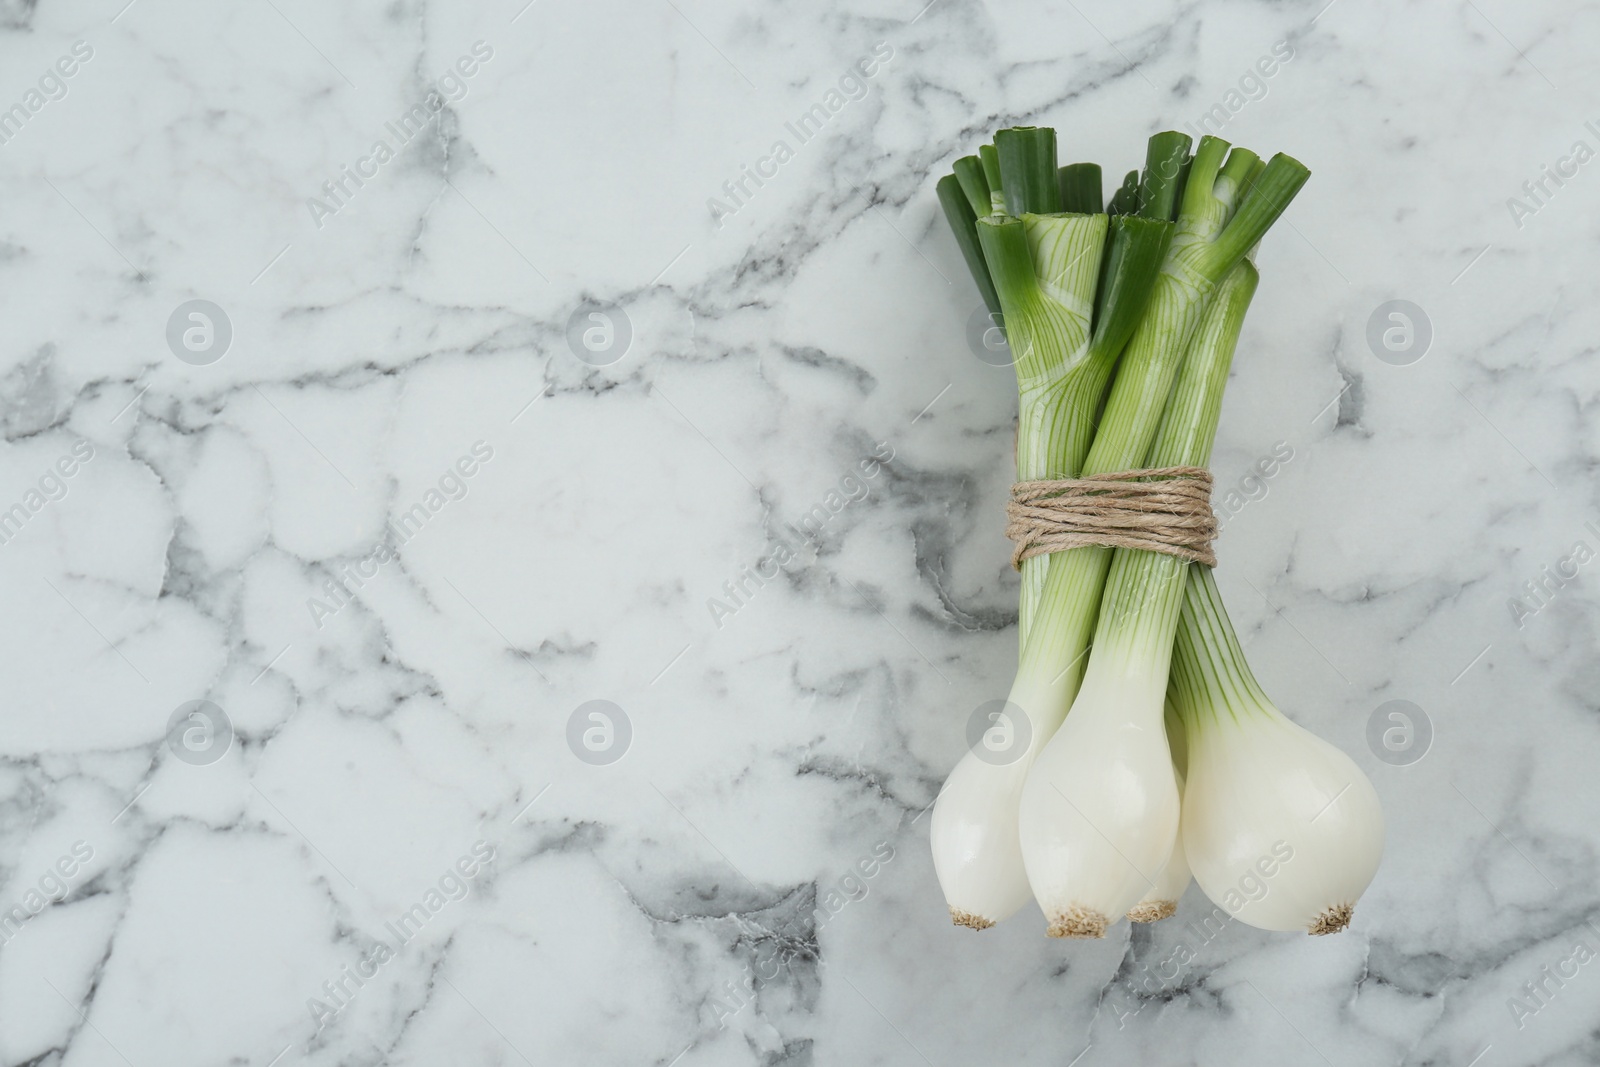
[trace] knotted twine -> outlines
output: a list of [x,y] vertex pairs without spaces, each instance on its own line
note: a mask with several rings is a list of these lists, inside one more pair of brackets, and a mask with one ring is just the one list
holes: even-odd
[[1011,564],[1020,571],[1023,561],[1036,556],[1089,545],[1148,550],[1215,567],[1216,559],[1210,545],[1219,531],[1210,502],[1212,476],[1204,467],[1177,466],[1092,475],[1074,479],[1015,482],[1007,509],[1006,536],[1016,543]]

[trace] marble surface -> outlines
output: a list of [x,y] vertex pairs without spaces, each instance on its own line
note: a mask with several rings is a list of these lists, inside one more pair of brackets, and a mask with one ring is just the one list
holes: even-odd
[[[0,284],[3,288],[0,616],[0,1064],[617,1064],[1581,1064],[1600,1058],[1600,776],[1595,415],[1600,11],[1572,3],[1064,3],[895,0],[792,6],[682,0],[317,4],[302,0],[0,0]],[[978,299],[936,208],[933,180],[997,125],[1054,124],[1067,157],[1133,167],[1148,133],[1206,121],[1225,138],[1306,161],[1315,177],[1259,253],[1263,280],[1237,359],[1214,464],[1229,504],[1218,578],[1263,683],[1286,710],[1357,757],[1386,801],[1389,853],[1348,934],[1315,940],[1219,923],[1193,887],[1175,920],[1087,945],[1047,941],[1034,910],[980,936],[949,926],[927,852],[927,806],[961,751],[967,713],[1006,691],[1015,653],[1015,584],[1001,530],[1015,400],[1011,371],[978,359],[965,338]],[[1393,299],[1420,307],[1432,339],[1397,355],[1368,345],[1369,320]],[[1393,700],[1414,704],[1409,751],[1368,743],[1374,713]],[[1257,459],[1292,450],[1268,481],[1247,480]]]

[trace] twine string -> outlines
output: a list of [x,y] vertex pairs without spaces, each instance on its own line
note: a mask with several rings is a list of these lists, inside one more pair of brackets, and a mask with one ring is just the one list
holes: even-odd
[[1215,567],[1217,561],[1210,545],[1217,535],[1217,522],[1210,503],[1212,476],[1204,467],[1176,466],[1093,475],[1075,479],[1015,482],[1007,509],[1006,536],[1015,542],[1012,563],[1018,570],[1027,558],[1089,545],[1148,550]]

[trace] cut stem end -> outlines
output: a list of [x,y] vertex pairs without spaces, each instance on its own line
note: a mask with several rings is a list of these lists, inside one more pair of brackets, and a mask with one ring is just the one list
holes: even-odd
[[953,924],[977,931],[985,930],[995,925],[994,921],[975,914],[951,907],[950,912]]
[[1175,914],[1178,902],[1170,900],[1141,902],[1129,910],[1126,917],[1132,922],[1149,923],[1168,918]]
[[1339,904],[1328,907],[1308,928],[1308,934],[1318,936],[1336,933],[1345,929],[1351,922],[1353,906],[1349,904]]
[[1108,919],[1103,913],[1096,910],[1077,906],[1072,906],[1057,914],[1047,928],[1047,935],[1054,938],[1103,938],[1109,923]]

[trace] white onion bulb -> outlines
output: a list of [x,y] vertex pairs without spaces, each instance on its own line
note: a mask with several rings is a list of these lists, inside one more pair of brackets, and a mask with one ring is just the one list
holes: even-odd
[[1196,881],[1213,901],[1242,922],[1267,930],[1333,933],[1348,925],[1355,902],[1374,878],[1383,849],[1384,822],[1378,797],[1368,778],[1344,752],[1294,723],[1265,703],[1253,709],[1212,713],[1188,731],[1188,775],[1183,801],[1182,831],[1185,851]]
[[1103,937],[1107,926],[1144,897],[1167,862],[1178,834],[1180,805],[1162,719],[1165,678],[1143,664],[1116,656],[1092,656],[1081,688],[1063,725],[1041,752],[1023,789],[1018,826],[1022,855],[1031,888],[1047,918],[1047,934],[1056,937]]
[[1016,810],[1027,766],[991,766],[968,751],[950,775],[933,811],[931,844],[935,870],[949,906],[953,922],[980,931],[1013,915],[1031,896],[1022,864],[1016,829]]
[[[1192,880],[1191,872],[1183,845],[1180,819],[1180,830],[1168,860],[1152,887],[1138,903],[1128,911],[1127,918],[1134,922],[1153,922],[1172,916]],[[1185,785],[1184,776],[1174,767],[1175,781],[1181,798]]]
[[1064,697],[1060,685],[1021,671],[1004,706],[988,712],[993,724],[969,749],[948,778],[933,808],[931,846],[935,869],[954,923],[981,931],[1013,915],[1027,903],[1031,895],[1017,833],[1019,799],[1031,767],[1060,720]]

